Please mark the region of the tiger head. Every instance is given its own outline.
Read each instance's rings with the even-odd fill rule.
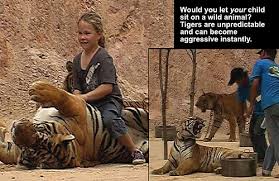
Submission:
[[[215,107],[216,103],[218,100],[217,96],[216,95],[216,94],[210,92],[208,93],[202,93],[204,94],[200,96],[197,101],[195,105],[198,108],[203,112],[205,112],[207,110],[213,110]]]
[[[39,138],[39,136],[37,133],[37,132],[32,125],[32,123],[28,120],[24,118],[22,119],[14,122],[11,129],[12,137],[14,143],[20,148],[25,147],[29,147],[35,144]]]
[[[75,162],[75,155],[73,155],[73,140],[76,138],[71,134],[64,134],[58,133],[54,134],[52,130],[52,125],[40,124],[39,126],[33,123],[26,119],[21,119],[21,120],[14,122],[12,126],[11,131],[13,141],[21,150],[21,156],[19,160],[19,164],[22,165],[27,166],[29,169],[38,167],[47,168],[64,168],[68,167]],[[55,131],[59,130],[56,124]]]
[[[185,140],[190,138],[194,139],[202,137],[201,136],[201,129],[205,126],[204,121],[202,118],[196,117],[188,117],[182,124],[180,130],[178,131],[177,138],[180,140]]]

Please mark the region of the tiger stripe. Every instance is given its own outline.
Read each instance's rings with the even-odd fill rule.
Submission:
[[[153,170],[151,174],[163,174],[168,173],[172,176],[176,175],[180,175],[180,176],[197,172],[214,172],[217,168],[221,166],[221,159],[230,157],[237,158],[241,155],[244,157],[249,157],[249,154],[239,151],[226,148],[218,147],[214,147],[204,146],[196,143],[195,138],[199,135],[197,135],[200,131],[204,125],[202,120],[200,118],[196,118],[190,117],[185,122],[179,130],[179,131],[170,152],[168,160],[163,167]],[[189,119],[191,124],[186,124]]]
[[[205,138],[204,141],[210,141],[214,136],[217,131],[221,126],[225,118],[229,123],[230,129],[230,134],[229,141],[235,141],[236,139],[236,124],[237,124],[240,131],[238,132],[242,133],[245,129],[245,119],[243,119],[240,115],[242,114],[240,113],[241,109],[240,106],[239,101],[237,98],[237,92],[235,92],[228,94],[220,94],[209,92],[207,93],[203,93],[198,99],[196,103],[196,107],[200,109],[203,112],[207,111],[205,110],[210,110],[214,112],[214,115],[213,122],[208,124],[212,126],[209,128],[205,134]],[[208,131],[210,131],[209,136],[206,135],[208,135]]]
[[[0,142],[0,161],[7,163],[15,163],[18,156],[19,158],[18,162],[21,166],[25,166],[29,168],[34,168],[38,167],[45,168],[69,168],[79,166],[77,162],[79,157],[78,148],[78,143],[75,138],[71,138],[70,122],[63,116],[59,115],[57,111],[53,108],[44,108],[40,110],[47,113],[48,118],[43,116],[44,117],[35,116],[34,120],[31,124],[38,133],[38,138],[36,142],[36,146],[30,148],[17,146],[13,143],[7,142],[8,143]],[[112,163],[117,162],[126,163],[130,163],[132,159],[129,151],[115,139],[111,137],[108,131],[105,127],[102,120],[101,115],[98,109],[88,104],[87,107],[87,119],[92,127],[92,133],[91,137],[93,147],[91,151],[92,159],[104,163]],[[128,109],[124,109],[125,114],[122,115],[123,119],[127,125],[133,125],[133,129],[136,129],[140,131],[141,135],[145,140],[138,142],[139,146],[146,155],[148,155],[148,134],[141,131],[146,127],[142,125],[148,124],[148,113],[140,108],[130,108]],[[12,130],[13,140],[17,139],[16,138]],[[75,118],[70,121],[76,122]]]

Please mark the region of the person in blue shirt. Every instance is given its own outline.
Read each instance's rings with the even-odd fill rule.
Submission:
[[[257,91],[260,87],[261,92],[262,104],[261,104],[264,111],[265,119],[265,123],[266,129],[270,137],[271,141],[270,146],[267,150],[263,166],[263,173],[262,171],[263,176],[270,176],[273,168],[274,164],[272,166],[272,157],[279,163],[279,66],[275,63],[275,59],[277,51],[276,49],[262,49],[257,53],[260,55],[260,59],[256,61],[255,65],[254,65],[251,77],[253,80],[250,95],[251,95],[250,100],[251,103],[247,111],[247,116],[250,116],[255,108],[256,99],[257,95]],[[265,166],[266,159],[269,164],[269,168]]]
[[[254,151],[255,152],[257,152],[258,156],[258,163],[261,165],[265,157],[265,153],[267,148],[267,144],[265,136],[265,129],[262,129],[261,126],[262,123],[264,118],[264,113],[261,107],[261,103],[260,96],[259,96],[256,102],[250,122],[249,133]],[[230,86],[234,84],[235,82],[238,86],[237,91],[237,96],[239,101],[241,113],[240,117],[244,117],[244,113],[246,110],[246,101],[249,101],[249,98],[252,81],[249,77],[247,71],[242,68],[237,68],[232,69],[228,85]]]

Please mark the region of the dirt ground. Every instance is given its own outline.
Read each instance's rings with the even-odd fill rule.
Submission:
[[[225,177],[221,175],[217,175],[214,173],[195,173],[190,175],[180,176],[170,176],[167,174],[161,176],[149,174],[149,179],[150,181],[173,180],[177,181],[198,180],[217,181],[232,180],[236,181],[239,180],[251,181],[249,180],[262,180],[260,181],[269,180],[279,180],[272,177],[265,177],[261,176],[261,169],[259,166],[257,169],[257,176],[251,177]],[[161,138],[150,138],[150,157],[149,172],[150,172],[155,169],[162,167],[166,161],[167,160],[163,160],[163,147],[164,143]],[[239,142],[226,142],[228,135],[222,134],[224,133],[220,133],[215,136],[218,139],[214,139],[210,142],[197,141],[200,144],[211,146],[219,146],[231,148],[236,149],[245,150],[250,149],[248,150],[252,151],[252,147],[239,147]],[[275,175],[279,173],[279,169],[277,165],[276,166],[272,174],[273,175]],[[173,143],[173,141],[169,141],[168,144],[168,149],[169,151]]]
[[[42,170],[44,169],[28,170],[20,170],[13,166],[6,165],[0,164],[0,180],[3,181],[90,181],[94,180],[99,181],[97,180],[120,181],[126,181],[130,180],[137,181],[148,181],[148,163],[141,165],[135,165],[137,166],[126,164],[110,164],[100,165],[90,168],[79,168],[58,170],[54,169]]]

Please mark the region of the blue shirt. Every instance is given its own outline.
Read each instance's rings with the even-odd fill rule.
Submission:
[[[238,98],[240,101],[241,102],[245,102],[249,99],[250,91],[252,83],[252,79],[250,77],[248,82],[247,80],[247,83],[244,83],[239,86],[238,87],[237,92]],[[261,101],[256,101],[256,102],[254,106],[253,114],[259,115],[263,115],[264,113],[261,105]]]
[[[262,108],[265,109],[275,104],[279,103],[279,68],[277,64],[273,61],[269,59],[260,59],[254,65],[251,77],[252,79],[259,78],[260,78],[261,84],[261,90],[262,104]]]

